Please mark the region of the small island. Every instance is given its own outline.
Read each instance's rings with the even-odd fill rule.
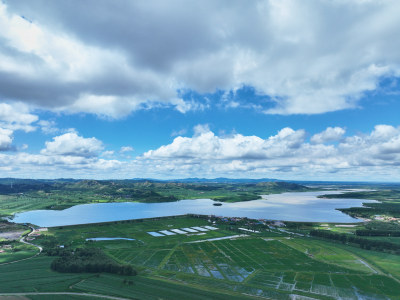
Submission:
[[[217,203],[213,203],[214,206],[222,206],[222,203],[218,202]]]

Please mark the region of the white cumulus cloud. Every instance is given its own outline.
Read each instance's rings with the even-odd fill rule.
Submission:
[[[104,146],[98,139],[81,137],[75,132],[66,133],[46,142],[45,147],[39,154],[20,152],[0,152],[0,165],[5,176],[26,177],[54,178],[62,176],[88,178],[131,178],[135,177],[152,178],[179,178],[192,176],[205,177],[267,177],[287,179],[350,180],[400,180],[400,127],[381,124],[374,127],[370,132],[347,135],[334,127],[328,128],[320,133],[309,138],[306,131],[302,129],[283,128],[274,134],[264,138],[257,136],[248,136],[237,133],[226,135],[217,135],[206,125],[197,126],[192,137],[175,137],[170,143],[144,153],[133,159],[116,160],[111,158],[115,152],[108,150],[104,151]],[[4,128],[0,133],[0,143],[4,149],[11,146],[12,132]],[[318,143],[312,142],[319,134]],[[335,131],[336,135],[327,135]],[[333,136],[337,138],[332,144]]]
[[[94,137],[90,138],[86,138],[79,136],[74,132],[70,132],[53,138],[53,141],[48,141],[44,144],[46,145],[45,149],[41,150],[41,154],[48,155],[59,155],[66,156],[66,159],[84,159],[98,156],[99,151],[103,150],[103,143]]]
[[[388,125],[377,125],[371,133],[344,137],[344,129],[337,127],[329,127],[322,132],[313,136],[308,141],[304,130],[294,130],[290,128],[283,128],[276,134],[265,139],[255,136],[244,136],[240,134],[235,134],[228,136],[217,136],[207,128],[201,126],[202,130],[198,131],[191,137],[176,137],[171,144],[162,146],[157,149],[148,151],[138,158],[138,162],[147,165],[152,166],[161,173],[166,172],[175,172],[188,175],[195,173],[212,176],[218,174],[222,176],[242,174],[257,176],[262,176],[266,174],[298,176],[319,177],[340,172],[345,179],[354,176],[368,180],[369,176],[393,176],[400,179],[400,174],[396,166],[400,166],[400,127],[395,127]],[[334,140],[337,144],[330,144]]]
[[[57,133],[60,129],[56,127],[56,122],[51,120],[40,120],[38,123],[43,133],[48,134],[52,134]]]
[[[342,138],[342,137],[345,133],[345,129],[344,129],[340,127],[328,127],[326,130],[311,137],[311,142],[314,143],[319,144],[328,142],[337,141]]]
[[[130,152],[134,151],[134,148],[130,146],[125,146],[121,147],[120,151],[121,153]]]
[[[6,129],[0,128],[0,151],[9,150],[11,147],[13,139],[12,135],[13,131]]]
[[[36,129],[32,124],[38,120],[38,116],[30,113],[28,106],[21,103],[7,104],[9,103],[0,103],[0,126],[13,130],[13,131],[18,130],[22,130],[26,132],[30,132]]]

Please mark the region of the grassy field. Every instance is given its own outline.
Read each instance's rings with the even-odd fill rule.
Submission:
[[[46,193],[38,192],[27,195],[0,195],[0,216],[11,216],[19,212],[34,210],[51,208],[52,206],[61,204],[63,200],[57,199],[52,198],[54,197],[49,197]],[[77,201],[70,200],[70,206],[81,203]]]
[[[31,295],[29,296],[25,296],[24,300],[25,299],[40,300],[97,300],[100,298],[96,297],[73,295]],[[23,300],[23,299],[16,298],[18,299],[9,299],[5,298],[4,300]]]
[[[354,248],[353,247],[348,249],[350,251],[363,259],[367,262],[377,270],[383,273],[394,277],[398,280],[400,280],[400,260],[398,255],[394,255],[380,252],[363,250],[364,249]],[[346,247],[341,245],[337,245],[337,247]]]
[[[283,243],[295,249],[307,254],[311,257],[317,260],[328,263],[333,264],[353,270],[361,272],[369,272],[372,270],[369,268],[360,261],[360,258],[353,254],[354,248],[347,246],[343,248],[330,242],[320,241],[322,240],[298,239],[291,239],[289,240],[282,240],[282,244]]]
[[[381,296],[395,297],[400,284],[394,280],[380,274],[376,274],[370,269],[366,267],[362,268],[353,267],[352,269],[325,261],[317,259],[285,244],[280,240],[266,240],[254,237],[235,240],[228,240],[190,244],[186,244],[178,248],[170,258],[163,268],[172,271],[184,272],[224,281],[235,282],[232,289],[240,288],[247,291],[246,293],[268,297],[275,297],[284,298],[292,294],[306,295],[310,297],[338,297],[357,298],[357,294],[372,297],[377,299]],[[349,258],[341,254],[343,264]],[[357,258],[352,256],[352,260],[355,265]],[[314,241],[316,245],[319,241]]]
[[[21,300],[25,299],[40,300],[98,300],[99,298],[97,297],[73,295],[31,295],[26,297],[22,299],[18,298],[16,299],[9,299],[5,298],[4,300]]]
[[[50,270],[49,265],[54,258],[42,255],[26,261],[10,265],[0,266],[0,292],[29,291],[66,291],[87,292],[139,299],[234,299],[255,298],[290,299],[302,296],[317,299],[357,299],[361,297],[375,299],[400,299],[398,292],[400,288],[400,261],[398,256],[366,250],[335,243],[304,237],[291,236],[272,230],[233,239],[207,240],[238,235],[236,231],[228,230],[232,226],[217,225],[220,229],[207,231],[202,234],[197,233],[155,237],[147,233],[191,227],[211,225],[206,219],[187,217],[178,217],[153,220],[115,222],[51,228],[34,242],[44,244],[51,240],[54,245],[62,245],[73,248],[80,247],[98,247],[117,262],[130,264],[139,271],[139,275],[131,277],[108,274],[79,274],[57,273]],[[119,237],[136,239],[133,241],[122,240],[89,242],[85,239],[98,237]]]
[[[134,244],[137,247],[163,247],[167,245],[174,245],[180,242],[187,242],[199,239],[221,237],[231,233],[230,231],[222,230],[212,230],[203,235],[190,234],[188,235],[180,235],[178,234],[170,236],[166,239],[152,237],[148,232],[197,226],[209,225],[207,220],[199,218],[194,218],[183,216],[179,216],[174,218],[163,218],[143,220],[134,220],[110,222],[71,226],[63,226],[50,228],[43,236],[54,236],[60,243],[69,244],[73,246],[87,245],[98,246],[106,248],[122,248],[127,247],[131,249]],[[86,241],[87,238],[95,238],[98,237],[118,237],[135,239],[135,241],[118,241],[96,242]],[[40,243],[40,239],[36,240]]]
[[[28,227],[23,225],[11,223],[4,220],[0,220],[0,264],[8,263],[14,261],[24,259],[32,256],[38,253],[38,249],[33,246],[25,244],[19,241],[22,235],[27,234],[32,230]]]
[[[0,264],[7,263],[13,261],[24,259],[32,256],[38,253],[38,249],[32,246],[28,245],[18,242],[14,242],[12,243],[8,243],[14,247],[11,249],[5,249],[0,246],[0,249],[4,251],[5,252],[0,253]]]
[[[76,292],[93,293],[118,296],[133,299],[224,299],[243,299],[241,295],[234,292],[220,292],[213,290],[209,291],[206,287],[199,288],[194,286],[188,285],[183,286],[176,282],[139,276],[132,277],[102,274],[65,274],[54,272],[50,270],[51,257],[41,256],[23,262],[7,265],[0,266],[0,289],[1,293],[33,292]],[[70,296],[48,296],[48,299],[71,299]],[[32,299],[47,299],[42,296],[26,296]],[[132,284],[127,284],[123,281],[128,279]],[[77,299],[89,299],[91,298],[75,297]]]

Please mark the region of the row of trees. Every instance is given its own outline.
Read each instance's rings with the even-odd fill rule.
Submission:
[[[137,272],[129,265],[121,265],[112,260],[99,249],[97,248],[79,248],[74,251],[68,250],[61,250],[56,253],[47,253],[52,254],[61,255],[52,262],[51,269],[55,271],[62,272],[79,273],[84,272],[95,273],[104,272],[123,275],[137,275]]]
[[[359,236],[377,236],[394,237],[400,237],[400,231],[388,230],[370,230],[366,229],[368,230],[356,230],[356,235]]]
[[[310,233],[311,236],[319,237],[339,241],[343,243],[348,243],[360,245],[359,246],[364,249],[371,250],[394,252],[397,254],[400,254],[400,244],[396,244],[385,241],[367,239],[352,235],[337,233],[332,232],[327,230],[311,230]]]

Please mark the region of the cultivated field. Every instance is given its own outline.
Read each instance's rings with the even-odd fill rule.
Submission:
[[[293,299],[293,297],[307,297],[317,299],[400,299],[398,292],[400,288],[400,262],[397,255],[386,254],[315,239],[287,234],[274,229],[256,233],[245,232],[247,236],[241,236],[228,225],[218,224],[211,224],[205,219],[189,217],[178,217],[142,221],[138,220],[51,228],[34,242],[45,244],[49,241],[67,247],[99,247],[112,258],[121,263],[130,264],[139,271],[139,275],[130,277],[107,274],[79,274],[57,273],[48,269],[53,257],[40,256],[27,261],[6,266],[0,266],[0,274],[7,273],[11,276],[0,275],[0,291],[66,291],[87,292],[139,299],[219,299],[252,298]],[[216,226],[218,230],[199,231],[190,233],[159,236],[153,236],[148,232],[179,232],[186,228],[204,227],[209,225]],[[135,240],[93,241],[86,241],[86,239],[99,237],[116,238],[129,238]]]

